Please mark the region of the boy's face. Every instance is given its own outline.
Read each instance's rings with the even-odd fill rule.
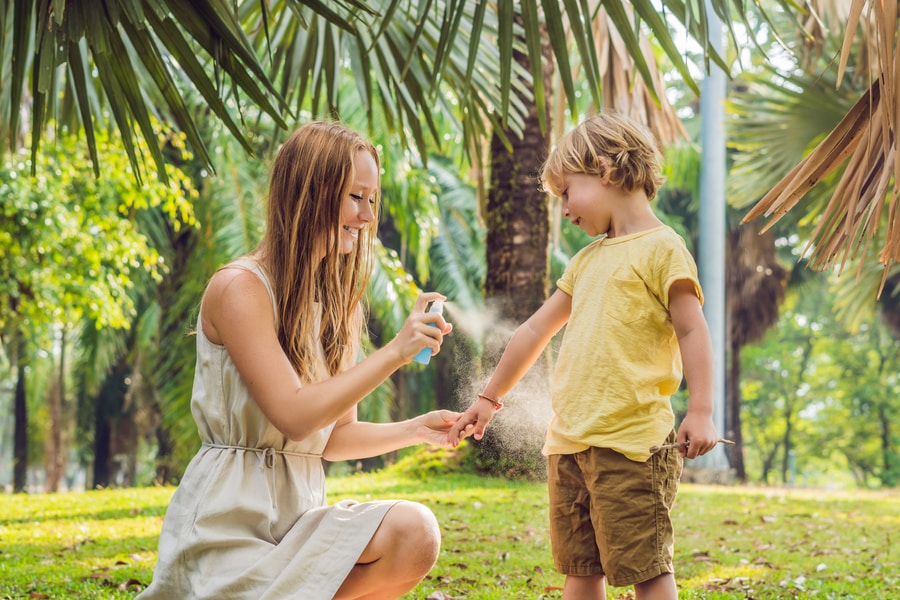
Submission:
[[[588,235],[592,237],[607,233],[610,227],[610,213],[609,202],[611,194],[611,190],[604,177],[579,173],[565,174],[562,198],[562,206],[563,216],[569,219],[573,224],[582,228]]]

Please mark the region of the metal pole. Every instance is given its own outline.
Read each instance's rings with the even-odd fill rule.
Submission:
[[[726,93],[726,74],[713,62],[709,60],[709,72],[702,82],[700,103],[702,159],[701,163],[698,267],[705,298],[704,311],[711,332],[714,360],[714,421],[720,435],[725,435],[725,376],[727,339],[725,309],[726,198],[725,193],[726,153],[724,104]],[[713,451],[694,461],[693,466],[722,471],[722,477],[729,468],[728,459],[720,444]],[[723,44],[722,23],[707,0],[706,4],[711,46],[721,57]]]

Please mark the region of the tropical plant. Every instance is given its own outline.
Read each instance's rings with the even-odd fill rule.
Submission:
[[[895,77],[900,59],[900,40],[896,34],[897,8],[894,4],[868,3],[864,0],[830,3],[812,0],[808,4],[810,18],[796,21],[802,29],[803,46],[793,54],[800,59],[799,66],[819,77],[830,79],[833,72],[818,67],[821,56],[833,67],[832,56],[837,56],[834,87],[817,99],[828,104],[827,98],[841,92],[845,79],[849,80],[851,90],[861,87],[865,90],[829,133],[816,143],[808,154],[768,190],[744,218],[746,222],[762,216],[769,217],[769,227],[794,209],[812,189],[843,166],[830,199],[824,206],[817,206],[819,196],[813,194],[806,203],[806,220],[815,226],[810,236],[809,264],[815,268],[844,268],[856,259],[858,273],[862,272],[873,238],[882,241],[876,260],[882,265],[882,287],[891,275],[889,267],[900,259],[900,231],[896,219],[889,218],[900,209],[900,188],[889,182],[900,178],[900,162],[893,159],[897,118]],[[844,31],[839,51],[835,51],[833,31]]]
[[[338,111],[339,49],[353,47],[354,71],[371,120],[380,94],[393,132],[416,141],[421,154],[434,111],[445,108],[440,84],[450,82],[455,101],[465,108],[467,148],[479,157],[478,134],[495,122],[517,129],[520,114],[513,91],[530,78],[539,106],[545,102],[540,83],[543,61],[531,60],[531,78],[515,67],[514,3],[402,2],[397,0],[368,3],[352,0],[336,4],[316,1],[246,2],[151,0],[139,4],[109,0],[101,12],[78,3],[44,1],[4,3],[1,26],[9,32],[1,49],[3,133],[11,149],[21,146],[21,132],[32,132],[32,151],[37,153],[47,117],[58,114],[70,128],[84,131],[96,165],[95,126],[120,128],[137,173],[138,162],[131,150],[134,130],[152,138],[147,97],[163,96],[162,110],[185,134],[203,163],[211,163],[172,66],[177,64],[219,120],[249,148],[239,123],[246,107],[253,104],[284,127],[283,113],[296,115],[287,98],[303,103],[307,92],[330,111]],[[829,28],[846,31],[837,66],[837,84],[841,84],[858,32],[863,39],[857,54],[872,61],[855,73],[870,88],[829,137],[746,216],[749,220],[768,213],[784,214],[829,171],[853,155],[841,189],[814,233],[813,266],[825,266],[867,250],[864,239],[883,225],[878,220],[858,216],[882,212],[891,171],[895,64],[898,59],[895,6],[858,0],[830,3],[811,0],[800,6],[781,1],[773,3],[770,12],[794,15],[810,43],[798,52],[803,56],[816,56],[831,51],[822,32]],[[708,18],[714,11],[738,47],[735,19],[745,31],[778,37],[766,6],[716,0],[708,5],[665,1],[662,6],[643,0],[628,5],[614,2],[603,5],[651,93],[656,89],[636,31],[649,30],[686,82],[693,79],[667,18],[679,22],[688,36],[700,42],[706,64],[713,59],[728,67],[713,50],[712,37],[720,34]],[[593,46],[596,4],[546,1],[523,4],[522,32],[532,58],[539,56],[541,22],[545,23],[570,113],[576,115],[577,97],[567,30],[578,49],[583,77],[596,104],[616,90],[602,90],[602,67]],[[887,265],[900,253],[900,237],[890,224],[879,259]],[[28,100],[30,122],[22,130],[19,115],[25,88],[33,91]],[[500,71],[496,81],[482,71],[485,64]],[[162,155],[151,148],[161,176]],[[215,76],[207,74],[205,60],[215,65]],[[896,210],[896,193],[886,208]],[[114,122],[104,116],[108,106]]]
[[[845,71],[852,75],[842,86],[831,64],[843,40],[842,32],[833,27],[836,16],[850,4],[836,3],[824,21],[806,21],[805,26],[814,30],[791,29],[787,20],[778,29],[785,33],[777,42],[788,50],[787,54],[773,44],[769,54],[779,53],[779,61],[768,63],[752,62],[732,84],[728,104],[732,168],[729,174],[728,203],[743,211],[764,197],[773,198],[770,192],[791,178],[790,168],[799,157],[812,154],[868,87],[869,67],[864,53],[849,55]],[[822,232],[822,220],[835,204],[851,196],[839,191],[846,169],[837,161],[832,172],[817,176],[818,186],[794,190],[796,202],[803,196],[807,214],[784,210],[763,227],[761,223],[748,224],[752,231],[767,230],[761,237],[741,230],[739,262],[730,261],[729,282],[737,293],[729,293],[729,303],[738,301],[748,309],[737,313],[731,309],[731,375],[729,379],[729,419],[739,418],[742,412],[732,399],[740,396],[740,344],[736,345],[735,332],[747,342],[758,341],[778,314],[771,300],[778,297],[778,277],[764,279],[760,274],[778,275],[785,268],[791,269],[787,278],[793,286],[811,277],[808,266],[824,268],[826,264],[813,260],[800,262],[817,251],[817,232]],[[876,306],[886,315],[897,312],[898,300],[894,287],[885,283],[896,280],[900,266],[859,261],[855,278],[850,274],[835,279],[832,290],[841,318],[849,328],[870,318]],[[791,249],[794,253],[771,263],[760,251],[774,259],[772,241],[777,239],[783,249]],[[875,229],[867,244],[874,248],[884,244],[887,229]],[[846,253],[836,266],[842,271],[851,269],[851,252]],[[737,424],[728,427],[728,434],[740,438],[741,430]],[[742,263],[751,269],[744,272],[734,267]],[[889,291],[876,303],[882,288]],[[821,23],[831,23],[832,29],[820,28]]]
[[[98,135],[98,146],[110,154],[109,163],[114,172],[102,179],[95,178],[86,150],[71,136],[62,136],[39,156],[39,164],[31,165],[26,157],[5,165],[1,176],[3,198],[0,235],[0,335],[13,370],[20,370],[15,399],[16,429],[14,488],[24,488],[27,457],[27,404],[24,370],[42,351],[53,355],[56,338],[72,339],[78,331],[73,325],[85,322],[90,331],[127,329],[136,310],[138,290],[154,279],[159,280],[165,268],[156,249],[135,224],[136,215],[158,209],[175,229],[191,225],[193,217],[187,197],[191,186],[170,167],[167,183],[154,179],[138,186],[116,141]],[[106,365],[95,361],[91,375],[102,371]],[[61,383],[59,402],[66,396],[65,386]],[[66,372],[54,376],[64,383]]]
[[[896,342],[872,312],[851,329],[835,316],[827,290],[832,283],[822,273],[806,282],[790,289],[777,327],[759,342],[746,347],[743,357],[744,420],[746,424],[748,464],[756,474],[752,477],[766,483],[777,481],[789,484],[802,475],[812,484],[826,481],[837,472],[851,473],[857,486],[897,486],[899,436],[894,426],[898,409]]]
[[[638,31],[651,30],[662,50],[690,84],[689,71],[664,18],[650,2],[635,3],[631,12],[623,5],[604,5],[619,37],[598,35],[611,29],[598,17],[598,4],[567,2],[525,3],[521,21],[516,22],[514,2],[506,0],[496,3],[437,2],[327,3],[319,2],[227,3],[214,0],[186,3],[169,0],[149,0],[139,5],[109,0],[104,11],[90,11],[68,2],[8,3],[2,12],[4,29],[15,30],[2,48],[0,98],[9,100],[7,137],[12,148],[21,144],[20,130],[32,132],[32,150],[37,153],[47,114],[58,114],[70,129],[83,130],[96,166],[98,162],[95,127],[125,129],[125,139],[151,132],[147,99],[183,131],[199,165],[209,169],[214,163],[188,99],[198,93],[223,127],[248,150],[259,146],[239,123],[265,121],[263,129],[282,127],[304,110],[345,116],[348,111],[340,83],[349,64],[370,131],[381,121],[403,146],[415,147],[422,164],[441,137],[436,121],[443,112],[457,115],[464,146],[477,173],[484,165],[484,138],[491,132],[509,149],[522,130],[528,102],[535,103],[540,131],[546,131],[546,86],[538,75],[551,60],[540,51],[540,26],[545,26],[571,120],[584,108],[576,100],[581,91],[596,107],[621,93],[618,73],[637,71],[648,85],[639,98],[660,96]],[[707,8],[670,2],[668,14],[685,25],[689,33],[702,41],[707,40]],[[631,57],[635,69],[603,68],[594,40],[607,40],[608,56]],[[428,272],[421,241],[413,254],[423,277]],[[585,88],[578,88],[570,58],[578,56]],[[19,128],[19,107],[24,96],[31,121]],[[164,330],[182,332],[184,310]],[[175,244],[177,265],[193,241]],[[716,10],[730,27],[729,3],[722,2]],[[397,254],[405,266],[410,239],[409,235]],[[163,150],[150,149],[160,175]],[[130,158],[138,177],[142,166],[134,154]],[[523,55],[531,58],[526,69],[516,61]],[[212,77],[204,69],[208,63],[218,69]],[[90,67],[102,57],[95,79]],[[174,286],[185,281],[174,276],[166,282]],[[744,20],[761,13],[740,11]],[[107,107],[114,120],[103,118]],[[270,133],[270,145],[280,135]]]

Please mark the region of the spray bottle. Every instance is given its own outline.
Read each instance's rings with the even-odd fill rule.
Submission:
[[[426,345],[415,357],[414,355],[413,360],[422,364],[429,364],[432,354],[432,349]],[[430,313],[434,313],[443,314],[443,302],[438,300],[432,303],[428,311]],[[432,323],[430,326],[437,327],[437,325]]]

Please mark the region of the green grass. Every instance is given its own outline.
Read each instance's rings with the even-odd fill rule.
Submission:
[[[676,528],[676,575],[682,598],[737,599],[825,598],[900,599],[900,494],[893,492],[834,492],[736,487],[707,487],[684,484],[673,516]],[[547,532],[546,484],[517,482],[443,471],[433,465],[424,471],[401,462],[399,466],[382,472],[330,478],[329,500],[405,498],[426,503],[438,516],[444,536],[439,562],[425,581],[407,599],[424,599],[439,591],[445,599],[560,598],[563,579],[553,568]],[[148,488],[56,494],[0,495],[0,598],[131,598],[151,580],[158,533],[173,488]],[[611,588],[609,598],[633,598],[629,588]]]

